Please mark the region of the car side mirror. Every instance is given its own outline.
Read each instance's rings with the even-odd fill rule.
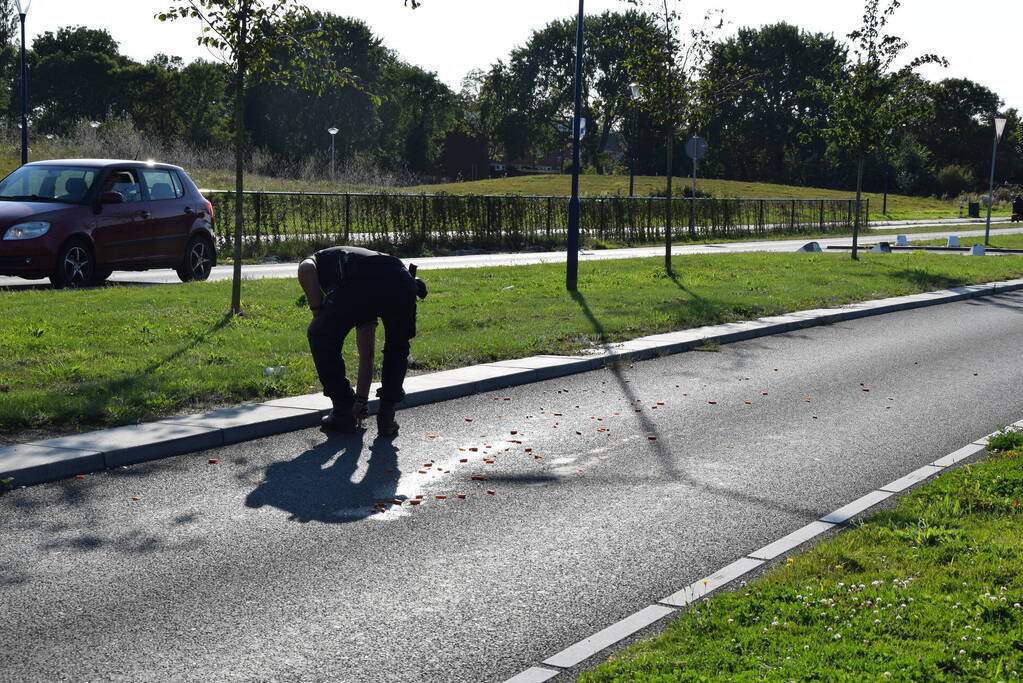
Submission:
[[[124,202],[124,197],[122,193],[114,191],[109,191],[101,193],[100,197],[100,204],[119,204]]]

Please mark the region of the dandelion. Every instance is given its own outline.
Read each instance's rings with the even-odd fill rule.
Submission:
[[[958,652],[959,655],[965,655],[966,653],[966,651],[962,649],[961,648]]]
[[[885,671],[882,675],[886,678],[890,678],[892,674],[888,671]]]
[[[838,640],[842,638],[842,635],[839,633],[837,633],[832,637],[836,640]]]

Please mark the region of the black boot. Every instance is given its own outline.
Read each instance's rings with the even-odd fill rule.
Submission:
[[[321,429],[324,431],[345,434],[352,434],[356,432],[356,420],[353,411],[353,401],[350,397],[347,401],[343,400],[332,400],[333,407],[330,413],[321,423]]]
[[[399,426],[395,419],[395,404],[389,401],[381,400],[376,418],[379,436],[384,437],[393,437],[398,436]]]

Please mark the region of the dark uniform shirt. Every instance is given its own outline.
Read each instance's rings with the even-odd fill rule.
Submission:
[[[374,257],[387,256],[382,253],[358,247],[343,246],[345,247],[332,247],[316,252],[312,257],[316,265],[318,278],[321,289],[328,294],[332,293],[341,285],[350,280],[360,264],[367,259]]]

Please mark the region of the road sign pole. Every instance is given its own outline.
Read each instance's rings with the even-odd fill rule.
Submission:
[[[573,161],[571,195],[569,206],[567,248],[566,289],[574,292],[577,288],[580,207],[579,198],[580,146],[580,129],[582,82],[583,37],[584,33],[584,0],[580,0],[578,17],[576,45],[575,97],[573,127]]]

